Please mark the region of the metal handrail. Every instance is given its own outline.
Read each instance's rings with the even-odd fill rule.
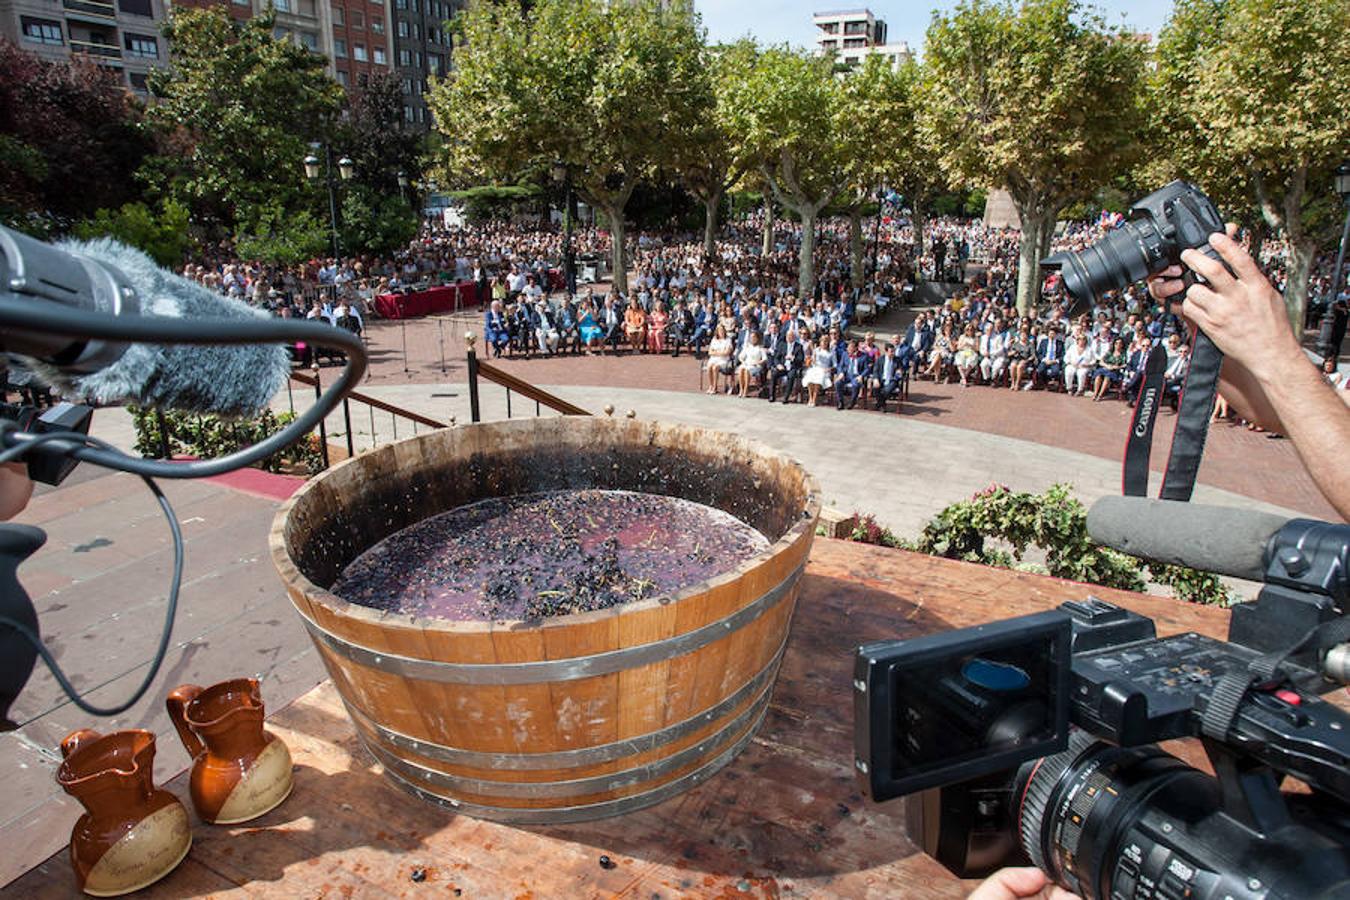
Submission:
[[[475,349],[477,335],[471,331],[464,336],[468,347],[467,356],[471,413],[471,421],[478,424],[481,420],[477,378],[482,377],[506,388],[507,414],[511,418],[510,400],[512,391],[536,402],[536,415],[540,414],[540,407],[547,407],[563,415],[590,416],[590,412],[488,363],[478,360]]]
[[[356,456],[350,405],[353,401],[365,404],[369,411],[371,439],[374,444],[376,436],[375,413],[376,409],[392,416],[393,438],[398,439],[397,425],[399,417],[412,422],[413,435],[417,434],[418,424],[437,430],[455,425],[453,416],[448,424],[394,405],[357,391],[352,391],[342,399],[342,408],[348,457]],[[294,412],[294,399],[290,392],[290,382],[294,382],[313,387],[317,399],[322,393],[318,364],[312,367],[313,376],[292,370],[287,385],[289,402]],[[318,426],[321,451],[325,469],[330,465],[325,422],[321,419]]]

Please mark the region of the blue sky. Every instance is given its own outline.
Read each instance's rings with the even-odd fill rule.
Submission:
[[[696,0],[696,6],[713,41],[730,41],[750,33],[764,43],[787,43],[798,46],[814,45],[815,31],[810,21],[813,12],[840,9],[870,8],[874,15],[887,23],[889,42],[908,41],[915,51],[920,51],[932,9],[950,10],[956,3],[918,3],[895,0],[855,3],[844,0],[821,0],[812,3],[801,0]],[[1172,0],[1098,0],[1097,4],[1109,21],[1119,21],[1122,17],[1134,30],[1157,33],[1172,10]]]

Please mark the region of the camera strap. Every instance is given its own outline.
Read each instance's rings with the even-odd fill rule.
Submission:
[[[1193,335],[1191,357],[1178,404],[1178,417],[1160,495],[1161,499],[1187,501],[1191,499],[1207,438],[1224,355],[1202,331],[1196,330]],[[1154,427],[1165,390],[1166,352],[1160,344],[1150,350],[1126,445],[1123,479],[1124,494],[1128,496],[1146,496],[1148,492],[1149,468]]]

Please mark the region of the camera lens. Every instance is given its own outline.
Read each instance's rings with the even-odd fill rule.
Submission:
[[[1195,778],[1198,795],[1187,784],[1185,794],[1206,801],[1212,792],[1203,775],[1157,747],[1121,748],[1099,742],[1084,732],[1074,732],[1066,751],[1023,765],[1017,780],[1021,802],[1019,824],[1022,846],[1031,861],[1086,900],[1111,897],[1111,878],[1117,866],[1119,835],[1142,817],[1152,795],[1179,779]]]
[[[1065,289],[1080,303],[1100,298],[1109,291],[1118,290],[1143,279],[1159,268],[1158,263],[1164,258],[1165,240],[1149,218],[1127,222],[1082,251],[1057,254],[1046,263],[1061,265]]]

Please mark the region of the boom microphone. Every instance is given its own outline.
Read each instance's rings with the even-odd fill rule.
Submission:
[[[0,350],[22,357],[22,363],[61,394],[104,404],[128,401],[147,406],[230,415],[248,414],[263,408],[284,385],[290,366],[285,348],[279,345],[189,346],[74,338],[35,330],[7,328],[0,335]],[[271,317],[240,302],[216,295],[202,286],[158,267],[146,254],[108,239],[51,246],[0,226],[0,295],[119,317],[203,322],[250,321]]]
[[[1087,531],[1095,541],[1128,554],[1253,581],[1264,581],[1267,569],[1267,557],[1273,538],[1294,520],[1277,515],[1232,508],[1136,497],[1107,496],[1094,503],[1087,516]]]

